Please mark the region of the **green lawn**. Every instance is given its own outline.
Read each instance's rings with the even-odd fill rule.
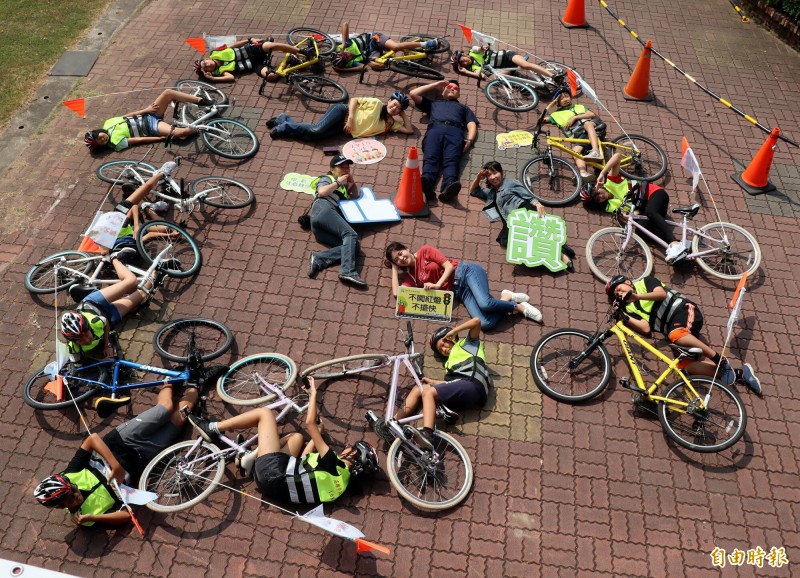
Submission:
[[[0,127],[4,127],[16,110],[32,98],[42,79],[47,76],[63,51],[70,48],[112,0],[0,0],[0,54],[3,54],[5,76],[0,94]]]

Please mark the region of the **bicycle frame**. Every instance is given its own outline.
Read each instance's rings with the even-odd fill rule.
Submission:
[[[401,60],[421,60],[426,58],[430,55],[417,49],[411,49],[399,53],[395,51],[388,51],[370,61],[385,66],[389,61],[394,60],[400,61]]]
[[[112,285],[120,281],[117,279],[99,279],[100,273],[106,263],[104,260],[105,255],[96,255],[67,261],[65,257],[61,257],[60,261],[68,265],[57,265],[55,270],[65,269],[72,275],[82,280],[85,284],[98,285]],[[158,265],[163,259],[165,254],[169,251],[169,247],[165,247],[156,257],[149,268],[144,270],[129,264],[125,264],[126,268],[136,275],[138,280],[137,287],[145,280],[155,271]],[[96,261],[97,265],[92,273],[88,275],[82,271],[72,268],[83,263],[90,263]]]
[[[546,136],[546,141],[548,149],[548,154],[552,154],[551,148],[555,148],[572,156],[583,160],[588,165],[601,171],[605,165],[605,161],[596,159],[588,159],[582,154],[561,143],[578,144],[586,146],[590,146],[590,140],[565,137],[559,137],[551,136],[548,131],[543,131]],[[598,140],[600,147],[600,152],[605,158],[604,147],[608,147],[613,150],[622,151],[626,152],[620,162],[620,166],[624,168],[630,165],[633,159],[633,148],[614,142]],[[536,137],[533,142],[536,143]]]
[[[170,384],[183,384],[189,380],[190,373],[188,368],[178,371],[146,365],[122,359],[100,361],[77,368],[78,375],[74,374],[63,376],[66,383],[77,381],[94,387],[101,393],[109,393],[112,398],[121,393],[146,388]],[[163,379],[124,384],[118,384],[119,372],[122,367],[163,376]],[[78,373],[94,369],[101,369],[113,366],[110,384],[80,376]]]
[[[315,56],[298,64],[293,65],[289,65],[290,58],[294,54],[286,54],[277,68],[270,70],[282,78],[287,78],[301,70],[309,67],[319,62],[319,48],[317,43],[312,37],[306,37],[295,45],[295,47],[299,48],[309,40],[314,44]],[[271,51],[267,56],[267,62],[271,61]]]

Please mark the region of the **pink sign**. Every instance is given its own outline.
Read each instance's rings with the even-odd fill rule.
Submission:
[[[345,144],[342,150],[343,155],[350,159],[357,164],[374,164],[385,158],[387,151],[385,146],[380,142],[374,139],[367,138],[365,139],[355,139]]]

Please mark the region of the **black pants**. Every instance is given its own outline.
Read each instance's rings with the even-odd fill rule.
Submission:
[[[669,202],[669,197],[665,190],[659,189],[650,196],[643,213],[648,217],[648,221],[641,224],[660,239],[669,244],[676,240],[672,230],[672,226],[667,223],[665,219],[667,213]]]

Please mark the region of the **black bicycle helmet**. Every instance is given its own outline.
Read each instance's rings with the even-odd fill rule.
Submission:
[[[410,101],[409,97],[402,91],[395,91],[390,95],[390,99],[396,100],[400,103],[402,110],[406,110],[409,107]]]
[[[464,52],[460,50],[456,50],[452,55],[450,59],[454,72],[458,72],[460,67],[460,59],[464,54]]]
[[[629,278],[623,275],[616,275],[607,282],[605,290],[610,302],[616,298],[615,293],[616,288],[620,285],[626,282],[630,282]]]
[[[439,355],[439,352],[437,348],[437,343],[453,329],[450,327],[440,327],[431,335],[429,339],[429,343],[431,347],[435,354]]]
[[[352,476],[357,477],[363,474],[374,475],[380,471],[377,453],[373,446],[363,440],[356,443],[351,449],[351,453],[349,458],[352,462],[351,471]]]
[[[63,475],[57,474],[48,477],[41,481],[34,490],[34,497],[43,505],[50,507],[58,507],[70,493],[72,485],[70,481]]]

